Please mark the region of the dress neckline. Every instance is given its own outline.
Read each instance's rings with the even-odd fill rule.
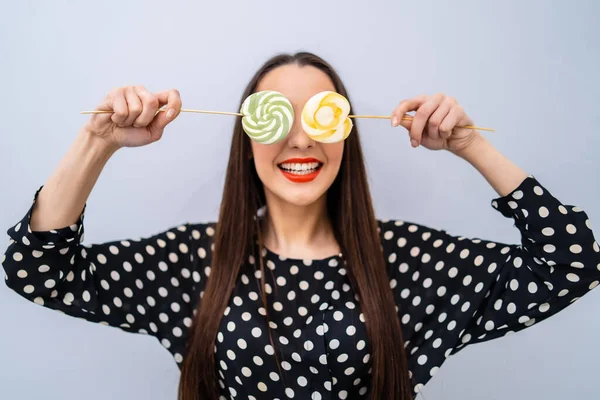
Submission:
[[[342,261],[343,257],[342,253],[332,255],[321,258],[291,258],[282,256],[263,245],[262,250],[263,255],[267,260],[276,261],[284,261],[294,263],[301,263],[308,266],[314,263],[319,263],[317,264],[325,263],[329,264],[330,262],[335,261],[339,264]]]

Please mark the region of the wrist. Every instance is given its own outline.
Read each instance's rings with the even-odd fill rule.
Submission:
[[[85,127],[78,133],[77,141],[85,153],[100,161],[107,161],[120,147],[97,135]]]
[[[467,144],[459,149],[450,151],[455,155],[461,158],[470,163],[472,163],[479,157],[483,156],[485,152],[489,150],[490,144],[484,136],[476,130],[471,139]]]

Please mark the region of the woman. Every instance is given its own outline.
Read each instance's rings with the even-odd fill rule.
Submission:
[[[181,368],[179,399],[227,398],[408,399],[415,396],[448,357],[469,345],[521,330],[555,314],[599,284],[600,253],[584,211],[561,203],[532,176],[525,173],[491,146],[477,131],[456,127],[474,124],[454,99],[441,94],[402,101],[393,113],[392,125],[407,128],[414,146],[447,150],[471,163],[499,193],[492,205],[503,215],[513,219],[523,238],[519,246],[453,236],[444,231],[402,221],[379,221],[374,218],[357,127],[343,143],[323,144],[309,139],[297,119],[285,141],[265,146],[250,140],[236,120],[218,223],[186,223],[150,237],[83,246],[83,219],[86,201],[105,163],[119,148],[145,145],[159,140],[165,127],[178,116],[182,102],[176,89],[153,94],[140,86],[115,89],[97,108],[114,110],[113,114],[93,115],[46,184],[36,192],[33,205],[23,219],[7,231],[12,239],[3,261],[9,287],[33,302],[83,319],[157,337]],[[291,101],[297,116],[312,95],[329,89],[348,97],[339,77],[325,61],[309,53],[277,56],[267,62],[252,79],[241,99],[261,90],[278,90]],[[408,111],[416,111],[414,121],[399,120]],[[168,112],[155,113],[164,104]]]

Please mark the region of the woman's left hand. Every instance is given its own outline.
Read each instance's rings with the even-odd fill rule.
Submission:
[[[458,126],[475,125],[471,119],[453,97],[441,93],[432,96],[422,95],[409,99],[403,100],[392,113],[392,126],[401,125],[410,131],[411,143],[413,147],[421,145],[430,150],[448,150],[452,152],[460,152],[472,144],[478,136],[478,132],[473,129],[458,128]],[[416,111],[412,121],[400,119],[409,111]]]

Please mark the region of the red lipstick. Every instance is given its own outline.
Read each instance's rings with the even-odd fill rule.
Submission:
[[[318,175],[323,164],[322,162],[317,159],[313,158],[290,158],[277,165],[278,166],[283,175],[289,180],[295,183],[306,183],[314,180]],[[283,165],[288,164],[308,164],[313,163],[319,164],[314,168],[309,169],[311,170],[300,170],[294,167],[290,168],[284,168]]]

